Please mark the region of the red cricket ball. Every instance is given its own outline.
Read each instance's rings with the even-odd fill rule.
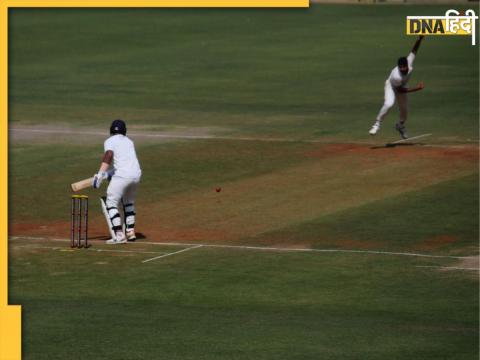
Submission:
[[[221,190],[220,186],[219,188],[218,186],[215,190],[216,192],[220,192]]]

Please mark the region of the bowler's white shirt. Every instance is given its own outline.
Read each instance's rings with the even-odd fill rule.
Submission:
[[[415,54],[411,52],[408,56],[407,58],[408,64],[408,73],[405,75],[402,74],[399,69],[398,66],[394,68],[391,72],[389,78],[386,80],[389,81],[393,88],[404,87],[410,79],[411,73],[413,70],[413,62],[415,58]]]
[[[114,176],[116,176],[128,179],[133,179],[140,178],[141,174],[141,169],[136,154],[134,143],[128,137],[121,134],[115,134],[107,139],[104,144],[104,152],[111,150],[113,153],[113,165],[115,172]]]

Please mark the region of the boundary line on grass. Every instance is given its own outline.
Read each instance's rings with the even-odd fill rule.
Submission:
[[[290,248],[272,247],[233,245],[211,244],[188,243],[170,242],[146,242],[142,241],[129,244],[126,246],[135,245],[141,245],[178,246],[189,247],[188,250],[192,249],[196,247],[233,249],[244,250],[270,251],[291,252],[301,252],[324,253],[341,253],[364,254],[382,255],[401,256],[415,257],[436,258],[459,259],[466,259],[475,257],[478,255],[466,256],[434,255],[417,253],[399,252],[393,252],[373,250],[359,250],[337,249],[323,249],[301,248]],[[67,242],[71,240],[67,239],[20,236],[12,236],[8,239],[15,240],[19,240],[23,239],[28,240],[43,240]],[[181,252],[187,250],[187,248],[179,251]],[[175,253],[171,253],[172,256]]]

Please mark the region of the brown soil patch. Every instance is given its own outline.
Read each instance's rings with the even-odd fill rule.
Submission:
[[[28,222],[30,223],[22,222],[9,223],[9,236],[24,236],[58,238],[66,239],[70,238],[70,222],[66,221],[60,221],[56,222]],[[105,222],[104,218],[94,218],[89,220],[89,238],[94,239],[106,239],[110,238]]]
[[[467,145],[451,147],[412,145],[408,145],[389,147],[383,147],[373,148],[368,145],[347,143],[345,144],[321,144],[316,146],[317,148],[306,153],[307,157],[324,158],[334,156],[342,156],[361,155],[362,157],[388,159],[391,161],[399,158],[403,159],[408,158],[436,158],[463,159],[469,161],[478,161],[479,157],[478,147],[475,145]]]
[[[196,228],[174,228],[159,224],[157,228],[151,228],[145,235],[147,241],[170,242],[185,242],[185,243],[198,241],[221,242],[229,238],[229,234],[224,231],[212,229]],[[139,228],[145,228],[141,227],[141,223],[139,223]]]
[[[229,182],[166,197],[149,204],[140,204],[137,230],[145,234],[147,241],[172,242],[241,243],[258,235],[281,229],[333,213],[411,191],[415,191],[442,182],[474,173],[478,167],[478,151],[476,145],[451,148],[416,146],[404,146],[392,148],[373,149],[367,145],[349,144],[313,144],[312,151],[306,154],[312,161],[302,161],[296,166],[249,178]],[[17,222],[10,224],[10,234],[69,238],[69,221],[49,223]],[[104,218],[92,219],[89,232],[91,237],[108,237]],[[440,237],[426,240],[421,246],[426,250],[433,250],[455,242],[453,237]],[[335,242],[344,249],[366,249],[379,248],[380,244],[347,240]],[[294,247],[311,246],[300,239],[290,239],[289,244]],[[273,244],[283,243],[282,239],[265,240]],[[215,192],[215,186],[222,186],[222,192]]]
[[[457,237],[450,235],[440,235],[432,238],[430,238],[416,245],[415,244],[414,250],[418,251],[422,251],[437,250],[450,245],[454,243],[458,240]]]
[[[210,237],[202,240],[237,242],[242,239],[293,225],[331,213],[409,191],[417,190],[444,181],[475,172],[476,154],[473,150],[455,150],[431,148],[420,150],[420,155],[411,148],[398,150],[399,156],[385,153],[379,153],[364,146],[346,144],[323,146],[332,156],[321,155],[317,161],[305,163],[269,174],[222,184],[222,192],[217,193],[211,189],[207,189],[176,195],[153,204],[145,213],[162,214],[163,232],[175,234],[179,229],[201,241],[201,236],[206,235]],[[446,154],[456,158],[451,161],[437,161]],[[351,244],[359,247],[365,244]],[[364,154],[373,154],[370,158]]]
[[[192,242],[207,239],[213,241],[222,241],[230,236],[220,231],[190,228],[186,229],[166,227],[160,224],[154,227],[150,225],[145,224],[145,221],[140,220],[138,224],[138,229],[142,229],[142,240],[146,241],[165,242]],[[17,222],[9,225],[9,236],[23,236],[70,239],[70,222],[63,221],[63,222],[36,223],[36,222],[31,223]],[[103,217],[91,219],[89,226],[89,238],[93,240],[108,240],[110,236]]]

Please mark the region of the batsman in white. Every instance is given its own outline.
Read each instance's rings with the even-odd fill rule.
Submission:
[[[379,130],[382,122],[391,108],[394,104],[396,99],[398,103],[400,112],[400,118],[395,127],[403,139],[407,139],[408,137],[406,130],[405,123],[407,119],[407,110],[408,106],[407,101],[407,93],[418,91],[424,88],[423,82],[420,82],[415,88],[407,88],[406,86],[413,70],[413,63],[424,36],[420,36],[415,43],[410,53],[407,57],[400,57],[398,60],[398,66],[393,69],[385,83],[384,92],[384,103],[378,115],[374,124],[369,132],[371,135],[375,135]]]
[[[111,239],[106,241],[107,244],[122,244],[127,242],[136,240],[135,229],[135,200],[137,187],[140,181],[142,172],[136,154],[135,147],[133,141],[126,136],[127,129],[124,121],[119,119],[113,121],[110,128],[110,137],[104,142],[104,155],[98,173],[94,175],[93,184],[93,188],[99,188],[102,181],[111,176],[111,180],[107,190],[107,194],[105,202],[106,209],[108,216],[109,224],[114,235]],[[121,216],[118,209],[123,202],[125,221],[125,233],[123,230]]]

